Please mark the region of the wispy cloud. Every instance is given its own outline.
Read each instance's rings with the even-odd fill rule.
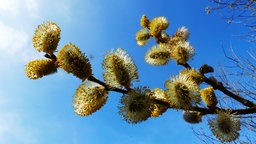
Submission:
[[[12,15],[14,14],[18,14],[19,10],[19,1],[17,0],[0,0],[1,5],[0,6],[0,12],[3,12],[8,13]]]
[[[16,54],[21,51],[21,47],[24,47],[28,42],[28,35],[25,31],[12,28],[12,27],[6,25],[2,22],[0,22],[0,29],[1,33],[0,38],[0,49],[2,52]]]
[[[42,122],[37,122],[31,123],[27,122],[36,120],[34,113],[30,114],[25,107],[26,103],[32,102],[26,96],[24,101],[17,98],[17,96],[23,96],[26,94],[19,93],[11,87],[13,85],[17,86],[21,89],[25,88],[25,84],[10,76],[9,72],[23,73],[20,71],[15,71],[30,60],[37,58],[42,58],[43,53],[38,53],[33,47],[32,41],[33,33],[37,25],[46,20],[58,20],[63,23],[70,22],[74,17],[78,18],[82,14],[89,14],[90,10],[94,8],[90,5],[86,5],[83,12],[74,14],[73,12],[76,8],[72,0],[53,0],[55,1],[47,0],[0,0],[0,62],[1,60],[0,67],[1,72],[0,79],[4,79],[8,80],[2,86],[5,84],[10,86],[5,86],[0,88],[0,143],[9,144],[17,143],[22,144],[28,144],[45,143],[41,141],[47,140],[49,133],[51,133],[55,136],[57,136],[56,141],[63,138],[60,137],[70,131],[62,130],[67,127],[60,119],[52,119],[42,118]],[[13,102],[22,103],[20,106],[13,104]],[[7,96],[5,95],[3,91],[11,93]],[[74,136],[74,143],[78,142]],[[10,65],[10,60],[14,65]],[[60,71],[62,75],[65,71]],[[15,66],[19,64],[17,68]],[[23,113],[19,112],[23,110]]]
[[[1,5],[0,6],[0,12],[5,13],[3,14],[8,14],[9,17],[15,16],[17,18],[19,16],[23,15],[23,18],[25,18],[23,14],[26,13],[27,15],[25,16],[29,16],[36,17],[38,16],[39,4],[40,1],[36,0],[0,0]]]
[[[30,60],[40,57],[42,58],[42,54],[38,53],[33,49],[32,44],[32,35],[36,25],[41,24],[36,21],[43,21],[51,19],[54,11],[54,17],[63,19],[64,21],[68,21],[71,19],[72,15],[70,4],[71,1],[67,0],[62,1],[58,0],[57,1],[43,0],[0,0],[0,14],[1,18],[0,23],[0,55],[2,60],[6,57],[6,61],[15,60],[20,63],[20,62],[25,63]]]
[[[8,61],[12,60],[17,60],[17,62],[22,62],[22,63],[26,62],[30,59],[35,59],[33,58],[40,56],[36,54],[35,54],[32,48],[31,41],[29,36],[28,33],[21,29],[16,29],[7,25],[0,21],[0,32],[1,30],[0,39],[0,56],[6,58],[8,58]]]
[[[33,47],[32,41],[33,31],[39,23],[37,22],[47,16],[43,15],[45,11],[49,8],[54,9],[52,5],[49,5],[52,1],[44,0],[0,0],[0,62],[1,60],[0,66],[1,74],[0,79],[7,79],[9,80],[3,83],[10,85],[17,84],[22,88],[22,82],[17,82],[17,80],[10,76],[9,71],[14,71],[19,68],[30,60],[37,58],[42,58],[43,53],[38,53]],[[39,133],[41,134],[46,130],[42,129],[35,128],[36,126],[27,121],[34,121],[34,115],[30,115],[26,113],[26,108],[22,109],[25,104],[18,106],[12,102],[23,103],[26,101],[22,101],[16,97],[14,97],[18,95],[12,88],[8,86],[0,87],[0,143],[3,144],[33,144],[42,143],[42,136],[37,134]],[[42,8],[41,5],[47,3],[46,7]],[[63,4],[67,8],[62,9],[69,11],[67,5]],[[61,17],[60,15],[56,15],[56,17]],[[16,73],[23,73],[20,71]],[[47,121],[46,123],[52,123]],[[57,5],[54,6],[56,9]],[[19,111],[23,111],[22,113]],[[8,77],[10,78],[3,78]]]
[[[25,0],[25,4],[26,4],[27,11],[31,17],[38,18],[39,17],[38,13],[39,15],[39,1],[35,0]]]
[[[38,1],[34,0],[0,0],[1,5],[0,6],[0,15],[2,18],[0,21],[0,53],[1,59],[7,61],[5,62],[11,61],[15,61],[19,63],[24,63],[28,61],[28,60],[32,58],[32,59],[39,56],[33,53],[31,41],[31,32],[26,28],[33,24],[29,21],[38,17],[38,12],[39,8],[38,5]]]

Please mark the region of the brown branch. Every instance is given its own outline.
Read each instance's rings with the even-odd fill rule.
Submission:
[[[200,112],[203,115],[211,114],[215,114],[219,111],[227,111],[231,113],[232,114],[238,115],[245,114],[249,114],[256,113],[256,105],[254,106],[249,108],[243,109],[233,109],[235,110],[229,109],[222,109],[218,107],[212,108],[193,107],[191,107],[191,110]],[[118,92],[123,94],[127,94],[129,92],[126,90],[118,88],[114,88],[109,86],[105,83],[99,80],[92,75],[87,79],[89,80],[99,84],[103,86],[109,90],[109,91],[113,91]],[[158,104],[163,105],[169,108],[175,108],[171,106],[170,105],[168,102],[166,102],[160,100],[156,100],[155,98],[155,102]],[[188,64],[186,65],[190,67]],[[183,109],[182,107],[181,109]]]
[[[187,63],[183,64],[183,66],[187,69],[191,69],[191,66]]]
[[[217,83],[206,77],[205,78],[205,82],[212,86],[214,86],[212,87],[221,91],[227,95],[247,106],[251,108],[243,109],[233,109],[235,110],[229,109],[222,109],[218,107],[212,108],[193,107],[190,109],[196,111],[201,112],[202,115],[211,114],[216,114],[218,110],[219,111],[228,111],[232,114],[238,115],[243,114],[249,114],[256,113],[256,105],[255,105],[250,101],[243,98],[237,95],[236,95],[228,90],[222,85],[218,85]],[[112,87],[106,84],[105,82],[101,81],[93,76],[92,74],[88,79],[89,80],[99,84],[105,87],[107,90],[112,91],[118,92],[123,94],[127,94],[128,92],[128,90]],[[168,107],[169,108],[173,108],[169,103],[154,99],[157,104],[160,104]],[[191,66],[190,65],[186,63],[185,65],[182,65],[187,68],[191,68]],[[183,109],[182,107],[181,109]]]
[[[57,59],[56,55],[52,54],[50,54],[46,53],[44,56],[49,59],[50,59],[55,62],[57,61]]]
[[[256,106],[252,107],[244,109],[222,109],[218,107],[213,108],[209,109],[211,108],[194,107],[191,107],[191,110],[200,112],[202,115],[213,114],[217,114],[219,110],[220,111],[225,111],[230,112],[230,113],[235,115],[250,114],[256,113]],[[156,100],[155,98],[155,102],[158,104],[163,105],[169,108],[172,108],[168,102],[160,101],[162,100]],[[179,108],[182,109],[184,108]]]
[[[101,81],[96,78],[92,75],[87,79],[89,80],[99,84],[103,86],[109,91],[113,91],[118,92],[123,94],[127,94],[128,92],[128,91],[123,89],[112,87]]]
[[[254,103],[240,96],[233,93],[225,88],[221,83],[217,83],[208,78],[204,76],[205,80],[204,78],[204,82],[210,85],[215,89],[218,89],[219,90],[228,96],[229,96],[237,101],[241,103],[245,106],[252,107],[254,106]]]
[[[256,106],[244,109],[232,109],[234,110],[226,109],[222,109],[217,107],[214,109],[210,109],[197,107],[193,107],[195,111],[198,111],[202,113],[202,115],[211,114],[216,114],[218,110],[219,111],[226,111],[231,113],[232,114],[236,115],[251,114],[256,113],[256,107],[254,107]]]
[[[237,101],[241,103],[245,106],[252,107],[256,105],[252,102],[240,96],[233,93],[224,87],[221,82],[216,82],[210,79],[205,76],[204,77],[204,82],[212,86],[214,89],[218,89],[219,90],[228,96],[229,96]],[[190,68],[192,67],[187,63],[183,65],[184,67],[189,69]]]

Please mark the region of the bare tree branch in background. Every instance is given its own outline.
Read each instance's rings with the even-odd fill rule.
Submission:
[[[243,36],[248,37],[250,41],[255,42],[256,40],[256,0],[210,0],[213,4],[213,6],[207,6],[205,9],[207,13],[208,14],[214,11],[219,11],[222,16],[226,21],[227,19],[227,23],[234,23],[241,24],[248,28],[248,33],[242,34],[238,34],[239,36]]]
[[[247,51],[248,55],[247,57],[243,57],[239,56],[235,53],[233,49],[230,50],[231,56],[228,56],[224,51],[225,56],[235,65],[232,67],[221,67],[220,69],[220,73],[219,77],[225,84],[228,89],[232,89],[233,92],[238,93],[247,99],[256,100],[256,63],[255,50],[249,50]]]
[[[223,83],[224,87],[236,94],[241,96],[249,100],[256,101],[256,59],[255,50],[252,49],[247,51],[247,56],[243,57],[236,54],[232,48],[228,51],[229,55],[224,50],[224,53],[227,59],[230,60],[233,65],[231,66],[220,66],[219,73],[216,77]],[[250,114],[248,115],[238,115],[235,117],[240,119],[243,132],[240,133],[240,138],[232,143],[237,144],[252,144],[256,143],[255,135],[252,135],[256,133],[256,116]],[[197,137],[205,143],[219,143],[216,138],[209,135],[202,129],[193,129],[193,130]],[[239,105],[235,101],[231,101],[228,97],[219,97],[220,101],[220,105],[226,107],[240,107],[243,105]]]

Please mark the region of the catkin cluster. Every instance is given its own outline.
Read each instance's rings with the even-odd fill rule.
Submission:
[[[206,78],[203,74],[209,73],[215,71],[212,67],[206,64],[202,65],[202,67],[198,70],[188,67],[187,63],[194,55],[194,48],[190,44],[188,40],[190,34],[187,28],[183,26],[176,31],[171,37],[165,32],[168,28],[169,24],[168,20],[164,17],[157,17],[150,20],[144,15],[140,19],[140,24],[142,27],[136,34],[136,41],[139,46],[144,46],[149,42],[150,37],[154,38],[157,44],[156,46],[152,46],[145,54],[145,61],[149,64],[156,66],[165,65],[172,59],[175,60],[178,65],[182,65],[186,67],[186,69],[181,70],[178,75],[172,75],[170,79],[165,82],[165,89],[164,93],[165,97],[162,101],[168,102],[171,108],[184,110],[183,115],[183,119],[187,122],[193,124],[198,123],[202,121],[202,115],[199,111],[194,111],[193,108],[199,105],[206,105],[210,109],[214,109],[218,103],[213,87],[209,87],[200,89],[201,85]],[[218,117],[209,121],[210,128],[215,136],[222,142],[229,142],[235,140],[239,135],[238,131],[240,128],[240,121],[231,117],[230,113],[224,113],[222,112],[218,114]],[[161,110],[161,113],[165,111],[164,106]],[[159,110],[159,108],[155,108],[155,111]],[[201,101],[202,98],[203,104]]]
[[[182,65],[186,64],[187,61],[193,57],[194,53],[194,49],[190,44],[188,41],[189,36],[189,32],[187,28],[183,26],[183,27],[179,28],[171,37],[165,32],[169,25],[167,18],[163,17],[157,17],[150,21],[145,15],[143,15],[140,20],[140,24],[142,27],[136,34],[136,40],[138,45],[141,46],[145,46],[150,38],[151,37],[153,37],[156,41],[158,45],[159,46],[154,46],[150,49],[148,51],[145,55],[145,61],[150,64],[159,66],[160,65],[166,65],[169,61],[170,59],[174,59],[178,64]]]
[[[189,123],[194,124],[201,122],[203,114],[193,108],[203,104],[201,98],[208,109],[214,109],[218,103],[213,87],[208,87],[200,90],[200,85],[204,82],[205,78],[204,74],[214,71],[212,67],[205,64],[198,70],[190,67],[187,63],[194,55],[194,49],[190,44],[188,40],[190,34],[187,28],[183,26],[176,31],[171,37],[165,31],[170,26],[167,18],[161,16],[149,20],[144,14],[140,20],[141,29],[136,34],[136,41],[139,46],[145,46],[152,36],[158,44],[147,51],[145,55],[145,61],[149,64],[157,66],[163,65],[167,65],[171,59],[175,60],[178,65],[183,65],[187,68],[182,70],[176,75],[172,75],[164,84],[165,90],[158,88],[152,90],[148,87],[137,86],[133,88],[134,82],[139,80],[138,69],[130,55],[122,48],[109,51],[104,55],[104,59],[102,63],[104,83],[93,76],[91,65],[88,58],[76,45],[69,43],[63,46],[58,52],[56,51],[60,38],[60,28],[55,22],[47,22],[39,25],[35,31],[33,38],[33,46],[39,52],[44,52],[47,59],[39,59],[28,62],[25,69],[25,73],[29,79],[37,79],[50,74],[57,72],[57,68],[61,68],[67,72],[84,81],[77,89],[73,97],[73,104],[74,112],[80,116],[87,116],[92,114],[103,107],[107,100],[109,91],[118,91],[123,93],[118,107],[120,116],[129,123],[135,124],[146,120],[151,117],[157,117],[163,114],[169,108],[184,110],[182,115],[184,120]],[[208,121],[209,126],[213,134],[222,142],[229,142],[238,139],[240,127],[240,121],[227,112],[217,111],[217,117]]]
[[[83,80],[87,79],[88,77],[92,75],[91,65],[88,58],[87,58],[85,54],[82,53],[77,46],[71,43],[66,44],[65,46],[58,51],[57,57],[56,58],[55,54],[60,38],[60,28],[56,23],[52,22],[46,22],[40,25],[39,25],[35,31],[33,38],[33,45],[35,49],[39,52],[45,52],[45,57],[49,59],[47,60],[43,59],[35,60],[31,61],[26,65],[25,72],[28,78],[33,79],[37,79],[50,74],[57,72],[57,68],[59,67],[65,70],[66,72],[71,73],[77,77]]]
[[[59,27],[56,23],[52,22],[47,22],[38,26],[36,30],[35,31],[32,41],[33,41],[33,47],[39,52],[45,52],[47,56],[51,59],[45,60],[47,59],[39,59],[30,61],[26,66],[25,71],[27,77],[34,80],[53,73],[57,72],[58,65],[56,63],[56,58],[53,53],[54,53],[57,48],[60,38],[60,31],[61,31]]]

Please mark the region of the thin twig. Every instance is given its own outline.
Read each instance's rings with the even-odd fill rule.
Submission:
[[[123,94],[127,94],[128,92],[128,91],[123,89],[112,87],[103,82],[96,78],[92,75],[87,79],[89,80],[99,84],[103,86],[109,91],[113,91],[118,92]]]

